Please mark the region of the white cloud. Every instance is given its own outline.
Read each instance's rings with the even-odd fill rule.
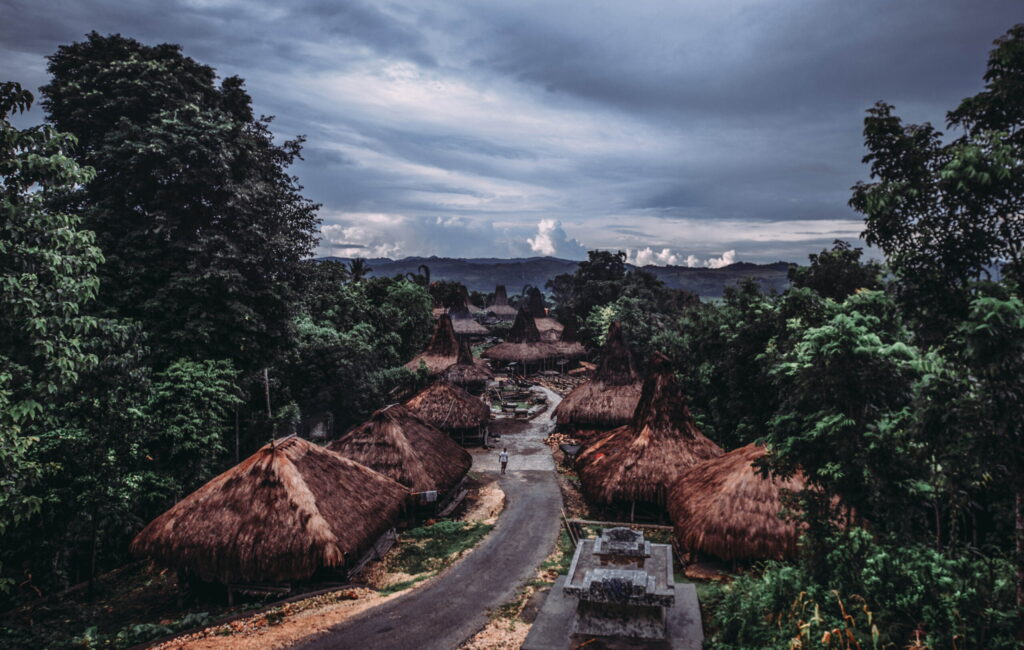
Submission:
[[[660,266],[685,266],[691,268],[699,267],[718,268],[730,265],[736,261],[736,250],[725,251],[720,257],[713,257],[702,261],[698,256],[691,254],[683,258],[681,254],[674,253],[671,248],[662,248],[660,252],[648,247],[644,248],[632,249],[627,249],[627,262],[640,267],[651,265]]]
[[[572,259],[582,259],[586,253],[586,249],[578,240],[569,238],[562,226],[561,222],[551,219],[543,219],[537,225],[537,232],[535,236],[526,240],[533,252],[544,256],[561,257]]]
[[[710,258],[704,262],[704,266],[714,269],[721,268],[733,264],[736,260],[736,250],[730,250],[725,252],[724,252],[722,256],[718,258]]]

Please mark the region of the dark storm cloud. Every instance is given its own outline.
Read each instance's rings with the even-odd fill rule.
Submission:
[[[176,0],[165,2],[0,0],[0,52],[5,76],[34,88],[46,82],[44,56],[93,30],[127,35],[148,43],[179,42],[185,54],[245,80],[258,112],[277,115],[273,130],[282,137],[307,134],[306,158],[294,168],[310,197],[324,205],[325,246],[390,254],[580,254],[580,245],[647,250],[656,264],[671,259],[720,260],[731,250],[739,260],[801,259],[839,237],[856,237],[858,216],[846,206],[852,183],[866,178],[861,133],[863,111],[877,100],[890,101],[907,120],[942,123],[946,111],[980,88],[990,43],[1021,17],[1019,2],[966,0],[729,2],[661,1],[462,2],[319,0],[290,3],[248,0]],[[39,111],[18,120],[41,120]]]

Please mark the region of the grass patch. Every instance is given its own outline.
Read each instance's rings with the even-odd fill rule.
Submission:
[[[571,565],[575,548],[567,532],[563,526],[560,530],[556,546],[556,552],[543,561],[540,567],[541,571],[555,571],[560,575],[566,575]]]
[[[436,572],[432,572],[428,573],[425,573],[408,580],[397,582],[379,590],[379,593],[383,595],[389,595],[409,588],[416,584],[433,576]]]
[[[442,521],[432,525],[413,528],[404,533],[398,550],[391,564],[392,568],[409,574],[434,573],[449,565],[465,551],[475,546],[492,529],[494,525],[480,522]]]

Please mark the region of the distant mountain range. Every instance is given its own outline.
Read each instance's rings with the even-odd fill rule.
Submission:
[[[543,288],[545,283],[556,275],[575,272],[579,261],[548,257],[517,258],[513,259],[473,258],[408,257],[398,260],[383,258],[366,259],[373,272],[369,275],[386,276],[417,272],[419,265],[429,266],[431,280],[445,280],[461,282],[471,290],[491,293],[496,285],[505,284],[510,294],[517,292],[526,284]],[[718,269],[671,266],[646,266],[642,268],[658,277],[670,287],[684,289],[704,297],[720,297],[725,287],[733,285],[749,276],[758,280],[764,290],[784,291],[788,286],[787,273],[790,263],[782,262],[763,264],[738,262]],[[347,262],[350,258],[324,257],[319,259],[334,260]]]

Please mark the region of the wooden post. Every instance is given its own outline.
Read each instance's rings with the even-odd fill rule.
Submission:
[[[263,368],[263,377],[265,392],[265,399],[266,403],[267,415],[268,419],[272,417],[271,405],[270,396],[269,381],[268,368]]]

